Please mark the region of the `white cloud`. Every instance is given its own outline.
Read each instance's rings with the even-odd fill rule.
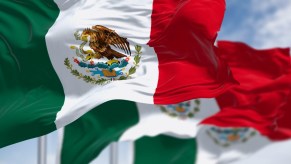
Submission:
[[[256,45],[260,47],[284,46],[291,46],[291,1],[287,2],[276,8],[274,12],[270,14],[267,13],[262,19],[255,22],[254,23],[256,31],[256,36],[254,39]]]
[[[253,11],[260,12],[266,12],[275,8],[280,8],[286,4],[290,4],[290,0],[263,0],[265,1],[259,0],[252,0],[251,3],[251,8]]]
[[[291,0],[263,0],[265,1],[258,0],[254,0],[250,2],[249,13],[251,16],[245,20],[246,26],[251,28],[244,30],[252,30],[253,35],[248,37],[252,37],[253,46],[261,48],[266,48],[282,46],[283,47],[291,47],[291,31],[290,33],[291,25]]]
[[[239,41],[245,42],[256,48],[286,47],[291,47],[291,0],[247,0],[243,1],[231,0],[227,0],[227,6],[228,10],[227,15],[227,21],[224,23],[218,39]]]

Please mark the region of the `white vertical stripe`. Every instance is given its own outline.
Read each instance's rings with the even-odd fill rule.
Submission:
[[[57,128],[64,126],[78,118],[85,113],[96,106],[109,100],[116,99],[121,99],[147,103],[153,103],[153,97],[158,81],[158,60],[153,49],[145,45],[149,40],[150,35],[152,4],[152,0],[121,0],[117,1],[113,0],[80,0],[78,1],[70,0],[64,1],[56,1],[61,9],[58,19],[50,29],[46,36],[46,42],[51,62],[59,77],[63,86],[65,94],[65,102],[55,121]],[[89,84],[71,74],[64,64],[65,57],[70,59],[73,67],[78,69],[81,73],[86,74],[85,70],[74,63],[72,58],[75,56],[75,52],[69,47],[72,45],[79,46],[82,41],[76,41],[73,34],[77,30],[81,30],[92,27],[94,25],[102,25],[115,30],[121,37],[126,37],[130,43],[132,52],[134,55],[134,45],[138,44],[142,46],[142,57],[140,66],[135,74],[133,79],[112,82],[104,86]]]
[[[291,150],[291,141],[290,139],[285,141],[280,141],[274,142],[261,149],[254,153],[244,159],[241,160],[234,163],[232,164],[260,164],[258,163],[267,164],[290,164],[291,162],[291,158],[290,154]]]
[[[196,164],[233,164],[233,163],[244,159],[251,155],[255,152],[258,151],[271,143],[271,142],[267,137],[260,135],[257,131],[257,134],[245,142],[240,142],[234,143],[230,146],[228,147],[224,147],[215,143],[214,140],[209,137],[206,132],[211,126],[203,126],[200,130],[197,136],[197,144],[198,150]]]
[[[139,121],[136,125],[130,128],[121,136],[120,140],[122,141],[131,140],[135,140],[141,137],[146,136],[155,136],[161,134],[166,134],[174,137],[183,138],[189,138],[196,137],[196,134],[199,128],[198,125],[201,120],[214,114],[219,111],[219,109],[215,99],[201,99],[200,111],[192,118],[187,118],[183,119],[175,117],[170,116],[162,111],[158,106],[149,104],[144,104],[138,103]],[[194,106],[192,103],[192,109]]]

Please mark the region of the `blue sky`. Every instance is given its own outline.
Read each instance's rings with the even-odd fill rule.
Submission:
[[[227,0],[227,9],[224,21],[218,39],[227,40],[240,41],[245,42],[257,48],[269,48],[279,46],[287,47],[291,45],[291,1],[289,0]],[[37,139],[32,139],[27,141],[16,144],[0,149],[0,164],[37,164]],[[57,134],[55,133],[48,135],[48,164],[55,163],[55,157],[57,142]],[[108,160],[108,151],[103,154],[102,159]]]
[[[256,48],[268,48],[276,46],[283,46],[287,47],[291,45],[291,35],[290,30],[291,24],[291,1],[289,0],[245,0],[241,1],[235,0],[227,0],[227,9],[222,28],[218,39],[241,41],[245,42]]]

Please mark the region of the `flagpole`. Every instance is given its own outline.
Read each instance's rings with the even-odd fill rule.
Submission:
[[[134,164],[134,160],[135,150],[135,142],[133,141],[127,141],[128,145],[127,151],[128,149],[127,153],[128,151],[128,157],[129,159],[128,164]]]
[[[110,146],[110,164],[118,164],[118,143],[116,142],[112,142]]]
[[[46,135],[39,137],[38,140],[38,164],[46,164],[46,139],[47,141]]]

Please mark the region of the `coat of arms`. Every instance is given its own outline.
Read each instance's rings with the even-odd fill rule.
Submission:
[[[102,85],[115,80],[125,80],[130,78],[135,73],[137,68],[139,65],[141,57],[141,51],[142,47],[138,45],[135,45],[135,51],[134,55],[132,54],[129,43],[126,38],[119,36],[115,31],[104,26],[96,25],[91,28],[87,28],[82,31],[76,31],[74,34],[76,40],[83,42],[78,46],[71,46],[70,48],[75,51],[75,55],[72,59],[83,71],[78,70],[73,68],[73,66],[68,58],[65,59],[64,63],[74,76],[85,81],[85,82],[93,84]]]
[[[210,129],[206,131],[207,135],[218,145],[222,146],[223,147],[228,147],[234,144],[238,143],[242,143],[246,142],[251,138],[256,135],[256,131],[255,131],[250,128],[227,128],[211,127]]]
[[[200,108],[199,110],[200,104],[200,100],[198,99],[195,100],[182,102],[177,104],[161,105],[159,105],[159,107],[161,110],[163,112],[169,115],[169,116],[176,117],[180,119],[185,119],[194,117],[197,112],[199,112]]]

